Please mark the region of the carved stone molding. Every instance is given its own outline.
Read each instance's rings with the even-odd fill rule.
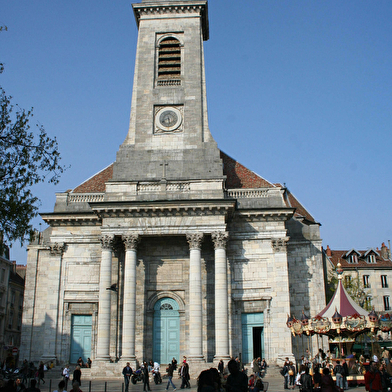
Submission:
[[[272,239],[271,243],[273,251],[276,253],[278,252],[282,252],[286,251],[286,243],[288,241],[284,238],[280,238],[278,239]]]
[[[65,244],[63,243],[52,243],[48,246],[50,246],[50,255],[55,256],[61,256],[65,250]]]
[[[214,243],[214,248],[217,249],[223,248],[224,249],[226,248],[226,244],[229,236],[228,232],[218,231],[216,232],[214,232],[211,234],[212,240]]]
[[[140,242],[140,238],[138,234],[129,234],[127,235],[123,235],[122,237],[125,247],[126,250],[136,250],[137,248],[138,243]]]
[[[202,244],[204,234],[199,232],[194,233],[188,234],[187,233],[186,237],[189,244],[190,249],[201,249],[201,242]]]
[[[103,249],[108,249],[112,250],[114,243],[114,235],[104,235],[100,237],[101,244]]]

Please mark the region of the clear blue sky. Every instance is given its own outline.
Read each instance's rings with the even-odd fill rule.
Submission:
[[[391,213],[392,133],[392,2],[388,0],[324,0],[316,1],[294,0],[209,0],[210,41],[205,42],[206,73],[210,129],[220,149],[269,181],[284,183],[321,225],[322,246],[330,245],[332,249],[367,249],[392,239]],[[49,134],[58,138],[63,164],[70,166],[58,186],[40,185],[34,189],[42,201],[41,212],[53,212],[55,193],[73,188],[114,161],[119,146],[125,138],[128,128],[137,36],[137,30],[130,1],[126,0],[61,0],[0,0],[0,24],[8,26],[8,32],[0,32],[0,61],[5,62],[5,72],[0,75],[0,83],[22,108],[34,107],[34,119],[45,127]],[[19,263],[26,263],[26,252],[15,245],[10,256]]]

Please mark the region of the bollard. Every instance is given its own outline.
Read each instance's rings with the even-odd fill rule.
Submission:
[[[105,380],[105,387],[104,392],[107,392],[107,383]]]
[[[52,391],[52,379],[50,379],[49,382],[49,391]]]
[[[122,392],[124,392],[124,386],[125,386],[123,382],[122,384]]]
[[[91,392],[91,379],[89,382],[89,392]]]

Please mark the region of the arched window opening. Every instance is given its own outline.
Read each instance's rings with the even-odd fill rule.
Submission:
[[[158,85],[177,85],[181,84],[181,51],[180,42],[176,39],[172,37],[164,38],[160,43],[158,51]]]

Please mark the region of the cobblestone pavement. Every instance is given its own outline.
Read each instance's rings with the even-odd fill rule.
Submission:
[[[82,384],[81,388],[83,392],[124,392],[124,388],[123,379],[121,378],[115,380],[113,379],[105,381],[104,379],[96,378],[90,380],[86,380],[82,379]],[[268,392],[291,392],[283,389],[283,377],[278,374],[268,374],[263,378],[263,382],[268,383]],[[47,379],[46,383],[39,387],[42,392],[52,392],[57,389],[57,385],[60,379]],[[164,378],[162,384],[155,385],[153,381],[150,382],[151,392],[165,392],[167,384],[167,378]],[[136,385],[130,384],[129,388],[129,392],[143,392],[143,383],[139,382]],[[183,391],[196,392],[197,390],[197,384],[195,379],[191,379],[191,390],[186,389]],[[353,392],[365,392],[365,388],[362,386],[349,388]],[[181,380],[176,377],[173,381],[177,388],[178,392],[180,391]],[[173,392],[171,385],[168,392]],[[292,392],[299,392],[298,387]],[[68,388],[68,392],[71,388],[69,383]]]

